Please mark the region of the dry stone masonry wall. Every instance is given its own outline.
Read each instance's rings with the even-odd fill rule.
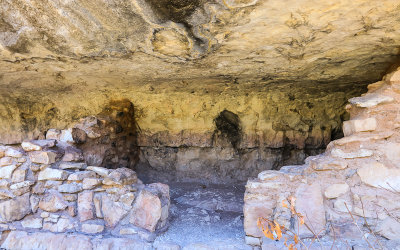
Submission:
[[[5,146],[0,146],[0,229],[2,233],[2,248],[10,249],[37,248],[55,249],[59,247],[66,247],[66,241],[77,249],[105,249],[117,246],[152,247],[147,241],[152,241],[157,233],[167,228],[170,202],[168,185],[158,183],[145,185],[138,179],[136,173],[131,169],[124,167],[113,169],[89,165],[83,159],[87,152],[81,150],[74,145],[77,137],[74,129],[59,130],[50,129],[46,135],[46,139],[39,140],[25,141],[19,145]],[[98,139],[102,136],[101,130],[97,135],[95,128],[100,124],[96,117],[88,117],[74,127],[79,129],[85,133],[78,132],[80,138]],[[95,126],[82,126],[95,121]],[[64,233],[59,236],[53,233]],[[83,143],[82,139],[77,142]]]
[[[286,208],[281,201],[287,202],[292,195],[296,200],[295,205],[298,212],[304,216],[306,224],[310,225],[315,232],[321,232],[321,236],[327,234],[333,237],[335,233],[342,238],[361,238],[362,235],[355,226],[351,217],[352,214],[358,224],[366,226],[364,218],[375,233],[388,239],[395,240],[400,240],[400,192],[400,132],[400,115],[399,111],[400,99],[400,68],[385,76],[383,80],[368,86],[368,92],[360,97],[351,98],[346,108],[352,119],[343,123],[345,137],[331,142],[324,154],[307,158],[304,166],[285,166],[279,171],[263,171],[255,178],[248,181],[246,187],[244,211],[244,229],[250,240],[260,243],[260,241],[249,237],[262,237],[262,232],[257,226],[257,220],[260,216],[276,221],[288,228],[294,228],[298,224],[296,217],[291,215],[290,208]],[[313,237],[312,232],[304,226],[300,228],[300,237]],[[363,233],[369,233],[368,229],[364,226]]]

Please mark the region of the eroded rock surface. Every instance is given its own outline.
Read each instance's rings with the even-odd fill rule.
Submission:
[[[351,120],[344,126],[353,125],[352,133],[341,139],[333,141],[328,145],[327,150],[323,155],[313,156],[306,159],[306,164],[299,166],[285,166],[279,171],[269,171],[261,172],[256,179],[250,179],[246,186],[244,213],[245,217],[244,226],[247,235],[253,237],[262,237],[262,232],[257,226],[257,218],[264,217],[276,221],[289,228],[295,229],[301,218],[290,212],[290,203],[304,218],[305,223],[309,228],[302,226],[299,232],[301,237],[313,237],[312,231],[319,232],[321,236],[327,234],[333,237],[336,229],[336,236],[346,237],[354,239],[371,230],[384,237],[391,240],[399,240],[397,232],[398,222],[400,175],[399,169],[397,141],[399,140],[399,114],[398,109],[400,97],[397,87],[400,83],[395,76],[400,72],[400,67],[396,71],[385,76],[383,81],[369,85],[369,92],[360,98],[346,106],[351,116]],[[377,126],[368,126],[358,121],[373,121]],[[358,223],[363,233],[354,227],[354,223]],[[329,222],[331,230],[327,227]],[[371,103],[371,95],[374,101]]]

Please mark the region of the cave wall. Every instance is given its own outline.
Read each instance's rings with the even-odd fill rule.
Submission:
[[[23,140],[41,138],[49,128],[68,129],[83,117],[101,114],[106,109],[110,109],[110,101],[125,99],[133,103],[132,110],[123,114],[136,124],[134,144],[140,148],[140,161],[136,167],[143,178],[158,176],[168,180],[184,180],[201,179],[214,182],[239,180],[243,181],[265,169],[276,169],[285,164],[301,164],[307,156],[320,153],[333,137],[341,137],[341,123],[346,117],[343,107],[348,99],[365,91],[365,83],[339,84],[312,82],[303,83],[300,87],[296,83],[267,81],[262,82],[239,79],[203,79],[200,86],[198,79],[173,80],[162,82],[129,82],[115,83],[116,78],[100,79],[94,76],[80,76],[64,73],[61,77],[56,75],[39,78],[19,79],[20,84],[32,90],[28,95],[17,90],[8,89],[0,94],[1,99],[0,142],[7,144],[18,143]],[[217,118],[225,109],[237,116],[238,138],[233,147],[230,135],[222,133],[217,126]],[[31,87],[38,83],[54,82],[58,83],[44,90]],[[13,77],[8,76],[5,80],[12,82]]]

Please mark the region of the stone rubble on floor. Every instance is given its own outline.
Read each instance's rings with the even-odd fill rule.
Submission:
[[[290,207],[282,207],[282,200],[288,204],[291,196],[296,199],[295,206],[298,212],[304,216],[305,223],[321,236],[333,237],[335,229],[340,234],[335,237],[345,237],[355,238],[363,236],[355,227],[351,214],[362,229],[363,233],[370,233],[365,221],[378,236],[391,240],[400,240],[400,134],[400,110],[400,82],[398,76],[400,72],[400,67],[396,72],[386,75],[383,81],[368,86],[369,92],[361,97],[352,98],[346,108],[350,115],[351,119],[343,124],[345,138],[330,142],[324,154],[307,158],[304,166],[287,166],[278,171],[269,170],[261,172],[258,177],[248,180],[246,187],[244,211],[244,227],[248,244],[258,243],[257,239],[262,239],[263,233],[257,226],[257,218],[262,217],[275,221],[294,230],[298,222],[298,217],[291,214]],[[304,225],[299,231],[299,236],[304,238],[314,236]],[[260,246],[265,244],[260,240]]]

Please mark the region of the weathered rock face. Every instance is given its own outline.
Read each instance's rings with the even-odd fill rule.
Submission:
[[[24,140],[37,138],[50,128],[66,129],[83,117],[100,114],[114,100],[126,100],[134,103],[135,113],[130,106],[120,119],[127,121],[134,115],[139,130],[137,144],[142,150],[140,169],[162,171],[179,179],[201,178],[217,182],[221,180],[244,180],[262,170],[302,162],[309,155],[319,153],[333,137],[340,133],[343,116],[343,106],[346,100],[363,92],[363,86],[378,79],[397,58],[400,43],[399,4],[392,0],[369,3],[360,0],[339,2],[295,0],[283,3],[277,0],[233,1],[169,1],[137,0],[124,3],[118,1],[94,2],[89,0],[44,2],[36,1],[2,1],[0,5],[0,143],[19,143]],[[72,128],[75,140],[89,141],[84,157],[75,151],[65,155],[66,159],[81,159],[98,164],[133,166],[138,155],[122,155],[132,143],[128,132],[115,148],[95,147],[94,151],[103,153],[104,159],[89,149],[107,137],[95,138],[97,132],[82,133],[82,128]],[[217,120],[226,109],[234,115],[232,126],[225,126]],[[61,136],[68,142],[68,133]]]
[[[296,215],[290,212],[290,208],[281,202],[296,201],[291,203],[304,218],[305,224],[322,235],[327,233],[334,234],[325,226],[329,223],[332,228],[340,228],[341,235],[354,238],[361,232],[352,232],[352,223],[358,223],[365,232],[373,230],[378,234],[388,239],[400,239],[397,233],[400,203],[398,191],[400,186],[399,144],[399,114],[398,109],[400,97],[399,87],[400,81],[397,77],[400,73],[400,67],[394,72],[386,75],[383,80],[368,86],[369,92],[360,97],[350,99],[346,107],[352,118],[345,124],[348,128],[346,137],[332,141],[323,155],[313,156],[306,159],[306,164],[299,166],[285,166],[279,171],[265,171],[260,173],[256,179],[249,179],[246,188],[244,212],[245,218],[245,231],[248,236],[261,237],[263,232],[257,227],[257,218],[262,217],[277,221],[286,227],[293,229],[299,219]],[[303,226],[299,231],[300,236],[305,237],[313,236],[310,230]]]

